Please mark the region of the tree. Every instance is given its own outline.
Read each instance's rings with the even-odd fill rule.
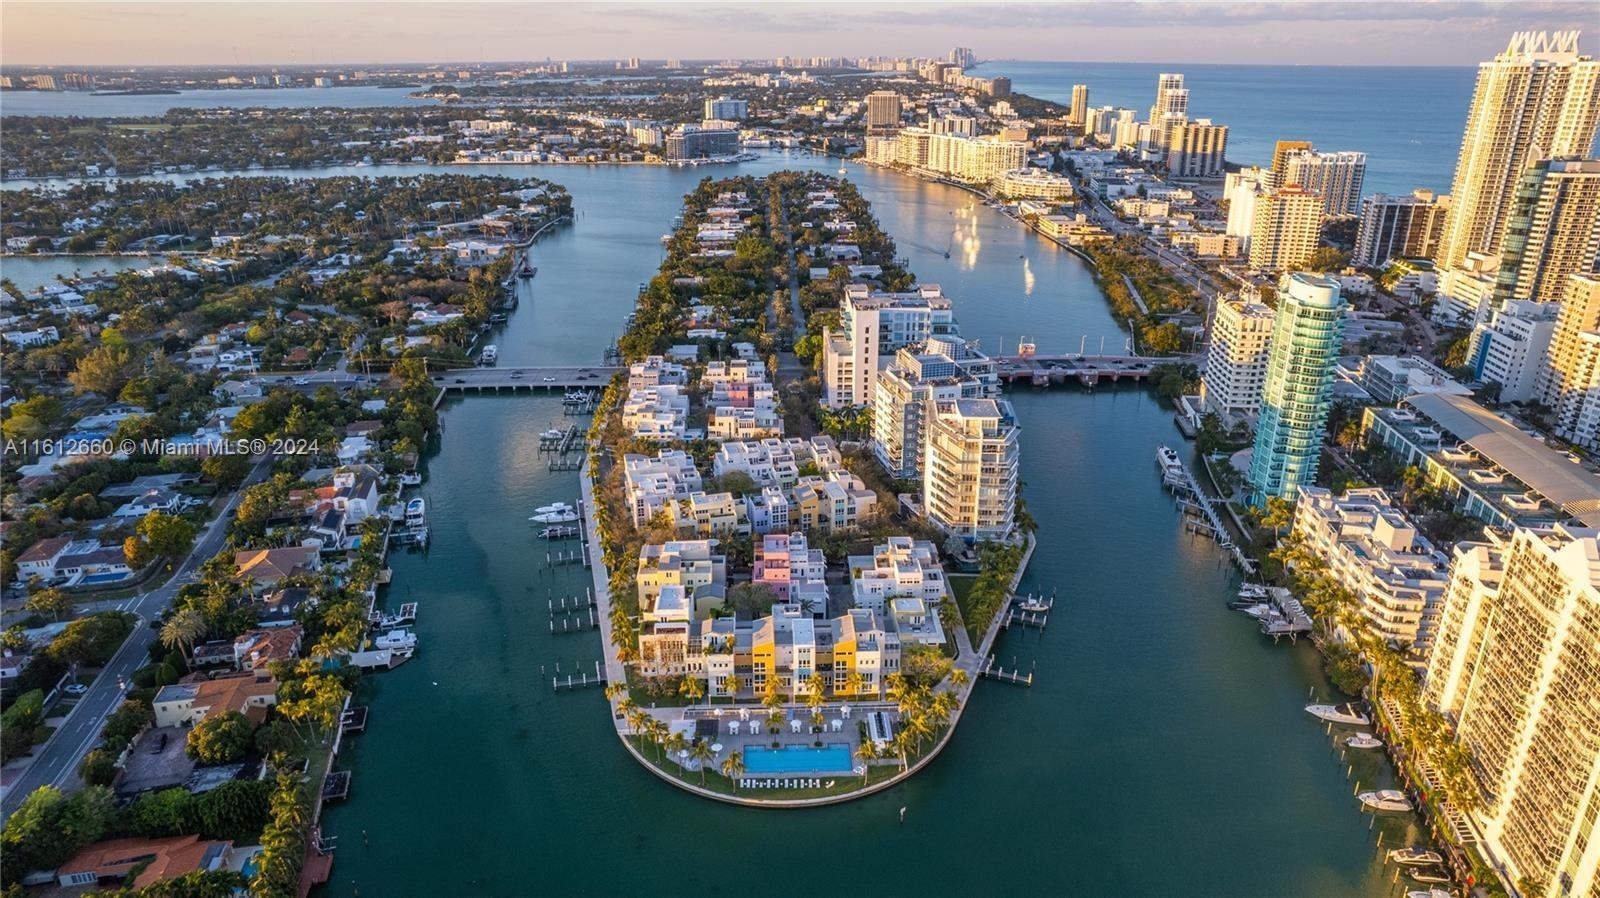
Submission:
[[[305,830],[308,823],[307,810],[297,779],[287,771],[280,771],[270,801],[270,817],[261,837],[262,850],[256,857],[258,868],[250,883],[250,892],[260,898],[289,898],[298,894],[299,881],[305,853]]]
[[[87,353],[68,376],[69,380],[79,393],[95,392],[107,398],[115,398],[133,375],[136,365],[128,347],[101,345]]]
[[[684,677],[679,687],[680,694],[692,705],[697,703],[706,693],[705,683],[695,676],[691,675]]]
[[[107,788],[91,785],[69,797],[56,788],[47,786],[38,789],[26,797],[0,830],[0,849],[7,861],[0,869],[0,879],[9,884],[18,881],[24,874],[37,870],[52,870],[70,858],[84,846],[99,840],[105,833],[115,813],[112,795]]]
[[[690,755],[697,763],[700,772],[701,784],[704,785],[706,769],[714,758],[715,754],[707,740],[703,739],[696,739],[690,750]]]
[[[682,731],[670,731],[661,745],[669,755],[676,756],[689,746],[687,740]],[[687,772],[680,756],[679,761],[681,770],[685,773]]]
[[[64,663],[76,663],[87,666],[99,666],[108,661],[132,629],[133,615],[122,612],[104,612],[74,620],[53,640],[47,651],[49,655]]]
[[[780,601],[778,595],[770,586],[760,583],[745,582],[736,584],[728,589],[723,607],[725,611],[750,619],[758,618],[771,613],[772,606]]]
[[[79,766],[79,774],[88,785],[110,786],[115,778],[116,772],[116,754],[103,747],[99,747],[88,752]]]
[[[273,719],[256,730],[254,736],[255,746],[258,752],[269,757],[290,753],[300,745],[292,725],[283,719]]]
[[[220,489],[226,491],[235,489],[240,485],[248,474],[251,466],[250,460],[247,455],[231,453],[218,453],[206,456],[201,462],[200,470],[202,474],[217,484]]]
[[[139,835],[156,838],[178,835],[193,831],[192,824],[195,810],[193,796],[181,786],[144,794],[129,808],[127,816],[129,828]]]
[[[142,569],[156,558],[155,554],[144,539],[136,535],[129,535],[123,541],[123,553],[125,561],[131,569],[138,570]]]
[[[16,698],[0,717],[0,760],[8,761],[29,752],[33,745],[35,733],[43,722],[44,692],[39,688],[24,693]]]
[[[724,759],[721,765],[721,773],[731,781],[735,793],[737,793],[739,779],[745,770],[742,752],[735,750]]]
[[[238,842],[254,839],[262,832],[269,819],[273,784],[266,780],[228,782],[200,796],[196,803],[195,823],[202,837],[217,839],[231,839]]]
[[[30,594],[24,606],[26,610],[37,613],[50,615],[53,620],[60,620],[61,616],[72,611],[74,604],[70,595],[60,588],[51,587]]]
[[[208,715],[190,731],[184,750],[189,757],[202,764],[211,765],[231,763],[244,755],[250,748],[254,729],[247,717],[237,711],[228,711]]]
[[[184,518],[158,511],[154,511],[146,515],[136,527],[137,534],[144,539],[154,553],[172,558],[179,558],[187,554],[197,531],[196,525]]]
[[[882,757],[877,743],[869,736],[863,736],[855,751],[855,757],[862,762],[863,785],[865,785],[870,771],[870,763]]]
[[[160,641],[166,648],[179,650],[187,655],[198,640],[207,632],[208,626],[204,616],[195,608],[184,608],[172,614],[161,628]]]

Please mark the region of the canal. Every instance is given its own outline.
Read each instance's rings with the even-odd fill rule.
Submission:
[[[435,540],[427,552],[395,555],[390,601],[420,601],[420,655],[400,670],[367,679],[361,698],[374,709],[369,731],[352,739],[340,765],[357,771],[351,800],[328,813],[324,831],[339,838],[331,895],[734,895],[769,889],[774,875],[862,893],[1297,896],[1400,895],[1375,846],[1414,837],[1405,819],[1364,816],[1352,796],[1355,784],[1388,784],[1389,773],[1377,756],[1341,758],[1330,736],[1300,709],[1310,694],[1330,691],[1311,649],[1265,642],[1246,618],[1223,607],[1238,579],[1214,545],[1187,534],[1154,469],[1154,447],[1180,442],[1169,412],[1142,388],[1012,393],[1023,428],[1024,492],[1042,530],[1024,588],[1060,590],[1048,632],[1007,635],[996,649],[1002,663],[1038,671],[1032,689],[983,682],[948,750],[925,772],[887,793],[837,807],[801,812],[757,811],[704,802],[654,779],[617,745],[597,691],[551,692],[554,671],[592,670],[601,653],[598,634],[551,636],[547,600],[583,590],[581,569],[551,567],[525,519],[534,506],[577,495],[576,474],[549,472],[535,451],[538,434],[563,420],[558,398],[468,398],[445,405],[443,441],[428,460],[427,495]],[[1083,264],[954,189],[853,166],[849,170],[917,273],[953,295],[964,331],[994,352],[1028,335],[1045,351],[1120,350],[1123,339]],[[681,195],[710,170],[538,168],[573,191],[578,219],[534,248],[539,275],[523,289],[521,308],[494,339],[506,364],[593,362],[619,330],[638,284],[653,274]],[[830,167],[824,160],[767,158],[740,171]]]

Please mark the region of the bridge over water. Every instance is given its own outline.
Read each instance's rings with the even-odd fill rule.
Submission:
[[[1086,386],[1095,386],[1102,380],[1108,379],[1113,382],[1124,380],[1143,381],[1159,365],[1188,363],[1195,360],[1188,357],[1153,357],[1068,354],[1064,355],[996,356],[998,378],[1009,384],[1026,383],[1041,387],[1062,384],[1074,379]]]
[[[614,366],[593,365],[587,366],[493,367],[453,370],[434,375],[433,383],[443,391],[472,392],[528,391],[581,388],[600,388],[605,386],[616,372],[623,369]]]

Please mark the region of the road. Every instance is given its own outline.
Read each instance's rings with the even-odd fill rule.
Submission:
[[[793,338],[796,342],[807,334],[805,317],[800,300],[797,259],[796,252],[790,233],[787,202],[780,204],[783,232],[782,237],[786,253],[787,279],[787,291],[794,321]],[[781,349],[777,352],[778,370],[773,372],[774,384],[780,386],[786,381],[792,384],[804,379],[807,372],[791,349]],[[775,296],[769,312],[769,332],[777,333],[777,304],[780,300]]]
[[[9,786],[0,802],[0,819],[11,814],[26,796],[43,785],[60,786],[75,781],[80,760],[98,743],[99,733],[107,717],[120,705],[133,672],[147,663],[149,646],[159,635],[149,624],[169,606],[178,591],[198,567],[223,548],[231,519],[242,495],[242,489],[234,492],[214,519],[201,531],[191,551],[165,585],[121,603],[120,609],[139,615],[133,632],[107,664],[46,745],[33,758],[29,767]],[[271,456],[259,459],[246,477],[245,486],[265,480],[271,469]]]

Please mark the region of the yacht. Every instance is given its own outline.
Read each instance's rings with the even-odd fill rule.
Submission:
[[[1344,740],[1344,744],[1353,749],[1374,749],[1381,748],[1384,743],[1372,734],[1365,732],[1359,732]]]
[[[1413,810],[1413,804],[1403,791],[1393,789],[1378,790],[1362,792],[1357,797],[1365,808],[1376,811],[1388,811],[1401,812]]]
[[[1305,711],[1322,720],[1337,724],[1365,726],[1370,725],[1371,721],[1368,715],[1359,710],[1353,703],[1344,703],[1339,705],[1323,704],[1312,704],[1305,706]]]
[[[1443,859],[1439,853],[1432,850],[1414,846],[1388,851],[1388,859],[1400,865],[1411,866],[1442,865]]]
[[[578,520],[577,511],[570,509],[537,513],[528,519],[533,522],[548,524],[570,523]]]
[[[1441,867],[1433,866],[1407,868],[1406,875],[1417,882],[1428,884],[1438,884],[1451,882],[1451,877],[1448,872]]]
[[[405,508],[405,522],[408,527],[418,527],[424,525],[426,521],[426,504],[424,498],[416,497],[407,502]]]
[[[1262,619],[1273,613],[1274,610],[1270,604],[1264,603],[1257,603],[1238,609],[1248,616],[1258,620]]]
[[[497,362],[498,354],[497,346],[492,344],[484,347],[480,357],[480,365],[487,366],[492,366]]]
[[[1016,605],[1017,610],[1029,613],[1040,613],[1048,611],[1051,606],[1040,598],[1034,596],[1030,596],[1025,599],[1019,600]]]
[[[550,440],[559,440],[564,436],[564,432],[558,429],[551,429],[541,433],[541,439]]]
[[[1432,888],[1425,890],[1413,890],[1406,892],[1406,898],[1455,898],[1452,893],[1447,890],[1438,888]]]
[[[380,635],[374,639],[374,647],[379,650],[390,649],[406,649],[415,648],[417,641],[415,634],[405,629],[394,629]]]
[[[1181,473],[1183,467],[1178,455],[1174,450],[1166,446],[1160,446],[1157,450],[1157,460],[1164,474],[1171,473]]]
[[[1270,595],[1268,587],[1262,584],[1246,583],[1241,585],[1238,594],[1240,598],[1252,598],[1265,599]]]

